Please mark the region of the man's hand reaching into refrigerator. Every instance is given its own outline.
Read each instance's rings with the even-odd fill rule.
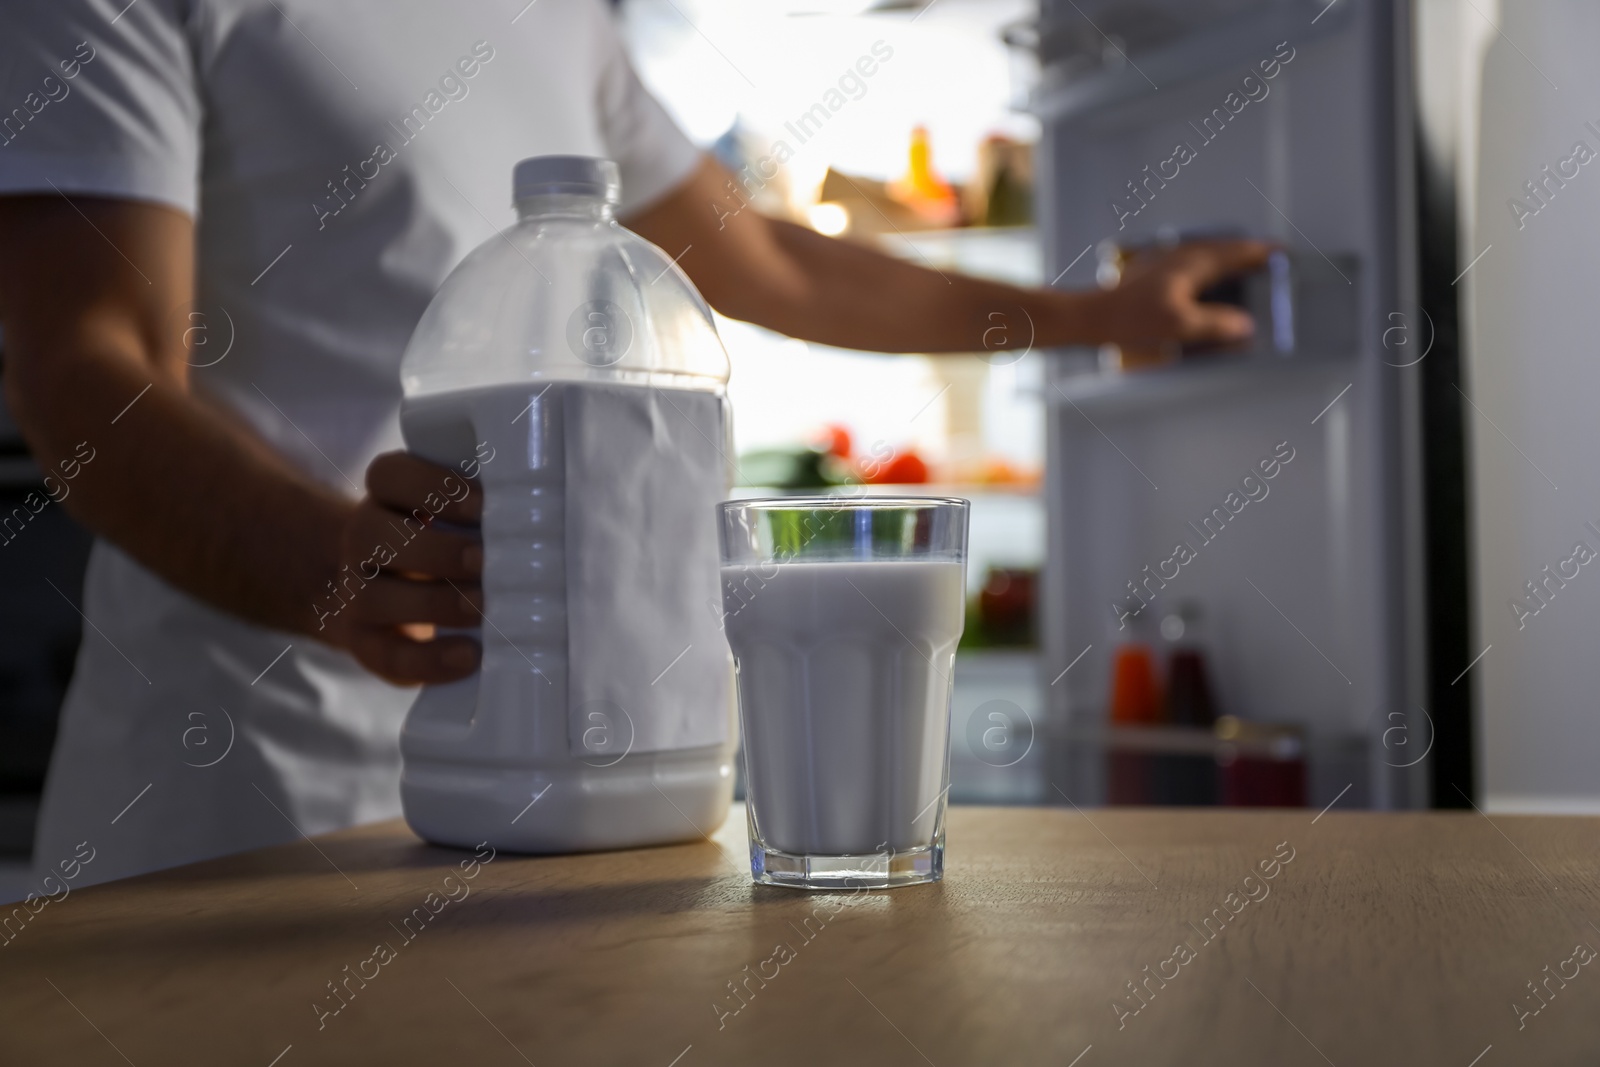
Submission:
[[[1091,342],[1117,344],[1126,348],[1178,344],[1228,345],[1248,341],[1254,332],[1251,318],[1245,311],[1228,304],[1201,302],[1201,294],[1223,280],[1264,268],[1273,246],[1261,241],[1223,240],[1186,243],[1167,249],[1144,251],[1131,256],[1123,264],[1119,284],[1100,293]]]
[[[1003,334],[1007,348],[1113,344],[1129,347],[1238,342],[1251,336],[1250,317],[1235,307],[1200,302],[1200,294],[1220,280],[1264,267],[1271,246],[1263,242],[1236,240],[1199,242],[1134,257],[1124,268],[1122,282],[1113,290],[1021,288],[900,259],[858,243],[827,237],[801,226],[746,210],[731,215],[725,207],[735,180],[726,169],[707,156],[697,171],[671,193],[622,222],[675,257],[714,309],[804,340],[868,351],[937,353],[990,351]],[[1086,265],[1073,278],[1090,276]]]

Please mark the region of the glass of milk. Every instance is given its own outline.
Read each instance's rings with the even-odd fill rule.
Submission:
[[[734,657],[744,746],[752,874],[757,883],[807,888],[888,887],[935,881],[942,877],[953,661],[963,624],[969,502],[960,499],[896,497],[792,497],[728,501],[718,505],[724,630]]]

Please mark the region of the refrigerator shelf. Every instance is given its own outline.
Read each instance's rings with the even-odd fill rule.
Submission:
[[[1045,398],[1052,407],[1076,408],[1085,413],[1116,415],[1137,415],[1176,405],[1186,405],[1295,380],[1353,374],[1353,357],[1279,358],[1211,356],[1194,358],[1169,366],[1129,372],[1089,372],[1058,379],[1046,385]]]
[[[1125,725],[1077,726],[1064,732],[1060,739],[1069,743],[1098,745],[1109,751],[1178,755],[1200,755],[1225,760],[1241,755],[1262,758],[1289,759],[1302,757],[1306,745],[1303,727],[1252,723],[1248,732],[1235,737],[1227,737],[1212,728],[1168,725]]]
[[[1308,806],[1317,810],[1337,801],[1343,809],[1372,807],[1370,736],[1349,729],[1319,730],[1284,724],[1248,723],[1242,735],[1229,738],[1205,728],[1162,726],[1118,726],[1078,718],[1066,726],[1042,730],[1037,743],[1045,748],[1052,782],[1070,783],[1072,802],[1098,806],[1103,804],[1261,806]]]

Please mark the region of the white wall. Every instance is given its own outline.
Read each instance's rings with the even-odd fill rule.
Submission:
[[[1600,135],[1585,126],[1589,120],[1600,130],[1600,67],[1593,52],[1600,37],[1600,4],[1546,0],[1477,6],[1501,31],[1486,35],[1474,211],[1462,263],[1493,245],[1463,281],[1472,306],[1470,357],[1463,388],[1480,411],[1463,402],[1473,464],[1478,650],[1493,645],[1468,678],[1478,687],[1480,784],[1487,806],[1501,810],[1600,811],[1600,558],[1584,567],[1535,614],[1520,621],[1509,602],[1524,593],[1524,584],[1573,555],[1578,541],[1600,553],[1600,508]],[[1513,196],[1533,205],[1521,186],[1568,156],[1581,139],[1597,156],[1519,227],[1506,203]],[[1462,18],[1481,20],[1468,6]]]

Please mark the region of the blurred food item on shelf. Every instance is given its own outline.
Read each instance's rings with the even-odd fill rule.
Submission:
[[[825,174],[817,198],[819,204],[827,203],[837,205],[845,211],[849,224],[841,236],[854,240],[875,242],[881,235],[942,228],[927,221],[910,208],[894,199],[887,190],[886,183],[863,177],[845,174],[830,167]]]
[[[949,484],[1023,491],[1036,489],[1042,481],[1042,472],[1036,467],[1022,465],[1002,456],[989,455],[970,460],[951,462],[940,480]]]
[[[888,183],[827,168],[813,204],[805,210],[807,225],[821,233],[858,240],[922,231],[977,227],[1022,227],[1032,224],[1033,146],[995,133],[979,145],[977,169],[971,182],[964,186],[948,182],[934,167],[928,130],[920,125],[912,130],[905,175]]]
[[[1116,806],[1140,806],[1154,804],[1155,789],[1152,781],[1156,778],[1155,757],[1147,753],[1123,751],[1113,745],[1107,747],[1105,754],[1106,778],[1106,804]]]
[[[892,450],[880,444],[869,454],[854,456],[852,432],[843,424],[827,424],[811,435],[807,444],[788,447],[757,449],[742,454],[738,460],[737,485],[791,490],[824,488],[863,483],[878,485],[919,485],[930,481],[929,465],[912,446]]]
[[[1216,720],[1215,708],[1212,700],[1203,653],[1199,649],[1188,648],[1175,650],[1169,659],[1167,679],[1165,720],[1175,725],[1209,726]]]
[[[842,460],[849,461],[853,458],[853,437],[850,428],[840,423],[829,423],[817,429],[810,443],[814,446]]]
[[[1117,646],[1112,653],[1112,672],[1109,721],[1118,725],[1151,725],[1159,722],[1162,708],[1154,658],[1148,644],[1134,638]]]
[[[913,448],[895,452],[888,460],[869,460],[862,463],[860,467],[862,480],[870,484],[911,485],[928,483],[929,479],[929,466]]]
[[[882,235],[966,227],[1014,227],[1030,225],[1033,217],[1033,145],[1001,134],[988,135],[978,146],[976,171],[971,182],[961,186],[945,179],[935,168],[928,129],[920,124],[911,130],[903,176],[887,182],[826,168],[818,186],[812,186],[804,169],[798,174],[772,154],[761,139],[737,122],[711,145],[711,152],[730,172],[718,201],[711,206],[723,221],[748,209],[772,217],[798,222],[824,235],[870,241]]]
[[[1308,801],[1304,730],[1293,725],[1249,722],[1223,715],[1212,728],[1161,725],[1136,727],[1111,725],[1097,737],[1104,748],[1108,804],[1124,805],[1275,807],[1305,807]]]
[[[852,428],[842,423],[826,423],[805,436],[804,443],[788,447],[770,447],[749,451],[739,456],[738,485],[786,489],[810,489],[863,483],[876,486],[915,486],[937,483],[941,491],[963,489],[1032,492],[1042,479],[1038,468],[1024,467],[997,455],[960,462],[932,462],[910,443],[892,447],[881,441],[857,453]]]
[[[1148,645],[1138,638],[1136,629],[1135,636],[1116,646],[1112,653],[1109,720],[1113,727],[1146,729],[1157,725],[1162,709],[1154,656]],[[1107,802],[1111,804],[1153,804],[1159,762],[1142,752],[1125,752],[1108,746],[1106,757]]]
[[[1179,603],[1175,611],[1162,619],[1160,631],[1168,646],[1164,721],[1176,725],[1211,727],[1217,716],[1209,680],[1200,606],[1196,602],[1187,600]]]
[[[922,484],[929,481],[929,467],[913,447],[890,449],[881,442],[875,444],[870,454],[854,455],[853,436],[850,428],[840,423],[828,423],[818,428],[811,436],[810,446],[823,452],[838,462],[832,469],[844,473],[845,481],[873,484]]]
[[[741,455],[738,462],[737,483],[742,486],[756,486],[790,490],[819,489],[848,484],[856,480],[847,462],[825,449],[801,447],[752,450]]]
[[[889,196],[907,207],[931,227],[953,227],[963,224],[961,201],[955,188],[939,175],[933,165],[930,138],[926,126],[918,125],[911,132],[906,173],[899,179],[889,183],[886,189]]]
[[[941,482],[962,481],[962,468],[969,469],[988,453],[985,417],[985,402],[991,369],[982,359],[946,358],[929,360],[930,387],[939,387],[917,418],[942,420],[943,442],[940,469],[936,477]]]
[[[1305,806],[1308,791],[1303,729],[1291,725],[1243,721],[1231,715],[1218,716],[1206,660],[1207,648],[1200,604],[1186,599],[1161,620],[1159,628],[1165,647],[1167,668],[1164,679],[1158,675],[1153,651],[1142,638],[1143,620],[1135,617],[1130,637],[1113,650],[1108,723],[1102,735],[1108,803],[1138,805]]]
[[[1215,734],[1219,741],[1216,762],[1220,772],[1219,803],[1228,806],[1304,807],[1308,803],[1307,770],[1303,729],[1291,725],[1244,721],[1232,716],[1222,716],[1216,723]]]
[[[1195,796],[1196,780],[1215,775],[1209,752],[1181,752],[1181,742],[1190,738],[1191,731],[1173,731],[1163,724],[1165,708],[1153,650],[1142,639],[1145,623],[1136,616],[1131,635],[1112,649],[1108,726],[1101,736],[1106,779],[1106,802],[1111,805],[1204,804],[1215,802],[1211,795]],[[1180,751],[1173,751],[1176,738]]]
[[[983,586],[976,598],[974,614],[982,647],[1029,648],[1037,644],[1037,602],[1039,574],[1038,568],[990,567]]]
[[[973,180],[962,189],[965,216],[973,225],[995,227],[1028,225],[1032,223],[1033,167],[1033,145],[997,134],[987,136],[979,146],[977,168]]]
[[[966,627],[959,645],[959,651],[986,649],[1024,649],[1037,647],[1037,603],[1039,572],[1037,568],[990,566],[987,571],[984,585],[977,594],[969,598]]]

